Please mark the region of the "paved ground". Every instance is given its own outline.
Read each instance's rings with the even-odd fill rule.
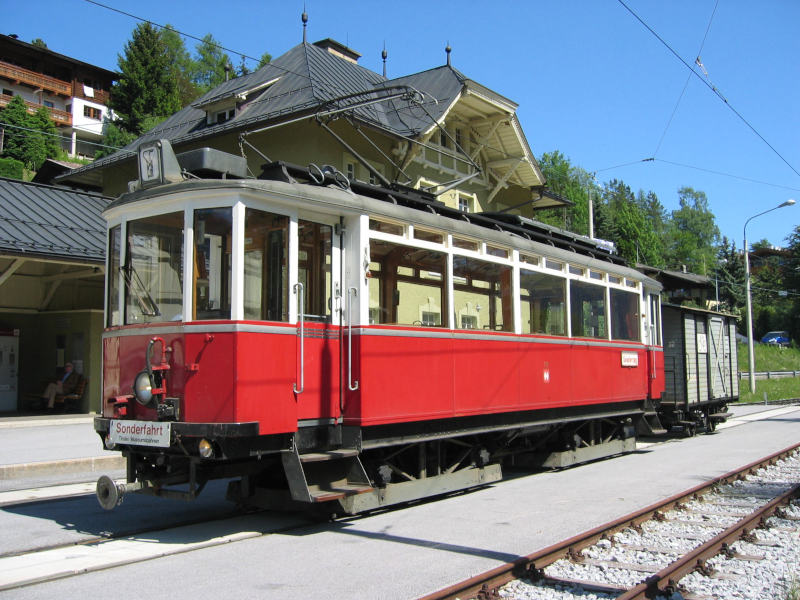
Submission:
[[[105,451],[98,435],[93,431],[93,415],[43,415],[0,418],[0,434],[4,443],[0,446],[0,491],[12,490],[63,483],[95,480],[101,472],[121,476],[124,465],[119,453]]]
[[[226,596],[234,588],[243,597],[348,599],[352,598],[414,598],[548,545],[690,487],[797,442],[800,407],[771,407],[769,412],[758,415],[765,408],[752,406],[734,410],[739,415],[715,434],[668,441],[622,456],[560,471],[518,477],[469,493],[332,523],[287,528],[285,519],[270,512],[248,515],[225,525],[231,528],[229,543],[197,549],[220,534],[211,522],[139,536],[110,559],[111,546],[99,546],[95,560],[150,560],[120,567],[87,567],[90,573],[8,591],[15,600],[107,594],[110,589],[118,599]],[[14,520],[21,534],[37,526],[53,535],[76,535],[75,529],[95,531],[99,509],[86,500],[4,508],[7,531]],[[101,527],[111,525],[136,505],[122,505]],[[72,545],[53,566],[75,559]]]

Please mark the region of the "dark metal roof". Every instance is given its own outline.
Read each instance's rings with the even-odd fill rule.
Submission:
[[[133,157],[138,146],[143,142],[165,138],[175,145],[236,131],[244,131],[306,113],[311,114],[335,100],[349,95],[370,93],[393,85],[407,85],[423,93],[422,107],[405,99],[399,99],[371,104],[354,109],[353,116],[357,119],[401,136],[417,136],[431,127],[436,119],[441,118],[468,80],[452,67],[446,66],[390,81],[370,70],[341,58],[313,44],[303,43],[295,47],[257,71],[221,84],[193,103],[175,114],[118,152],[71,172],[67,177],[78,176]],[[257,89],[248,97],[234,118],[220,124],[207,124],[206,112],[201,107]],[[265,89],[258,87],[272,81]]]
[[[0,178],[0,253],[8,255],[31,256],[103,263],[105,258],[106,223],[101,214],[112,199],[105,196],[45,185]]]

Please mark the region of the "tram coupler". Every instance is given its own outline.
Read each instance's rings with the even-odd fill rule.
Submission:
[[[141,481],[125,483],[117,483],[105,474],[98,479],[96,486],[96,494],[99,504],[106,510],[112,510],[121,504],[126,493],[135,492],[140,490],[147,486],[147,483]]]

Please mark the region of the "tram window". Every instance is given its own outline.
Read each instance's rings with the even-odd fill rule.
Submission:
[[[404,235],[404,226],[399,224],[392,223],[375,219],[369,219],[369,230],[376,231],[393,235],[402,236]]]
[[[508,258],[509,253],[507,249],[491,246],[487,244],[486,249],[486,254],[497,257]]]
[[[414,238],[417,239],[434,243],[441,244],[444,242],[444,236],[442,233],[421,229],[414,227]]]
[[[585,276],[585,270],[584,268],[573,265],[570,264],[568,267],[569,273],[574,275]]]
[[[590,270],[590,278],[593,279],[602,281],[604,277],[602,272],[599,272]]]
[[[396,244],[372,238],[370,242],[370,268],[369,289],[370,321],[379,324],[393,324],[442,327],[442,316],[445,312],[446,292],[446,253]]]
[[[563,270],[563,263],[549,259],[545,259],[545,266],[549,269],[551,269],[561,271]]]
[[[288,321],[288,273],[287,269],[289,221],[288,217],[248,208],[245,215],[244,278],[244,318],[252,320]]]
[[[609,275],[609,281],[612,283],[616,284],[620,284],[622,280],[621,279],[620,277],[612,275]]]
[[[649,314],[648,325],[650,332],[649,343],[655,345],[661,345],[661,329],[659,321],[659,311],[660,299],[658,294],[648,294],[648,300],[649,308],[648,312]]]
[[[109,231],[108,250],[107,254],[108,260],[108,265],[107,269],[108,277],[108,287],[106,311],[107,311],[107,326],[114,326],[121,325],[122,321],[119,309],[119,296],[120,290],[119,286],[120,264],[121,230],[121,226],[115,226]]]
[[[184,217],[182,211],[131,221],[127,225],[126,262],[123,272],[126,285],[125,298],[125,324],[181,320],[183,304],[182,280]]]
[[[194,211],[194,283],[193,318],[198,320],[231,319],[231,260],[232,208],[214,208]]]
[[[612,339],[627,340],[631,340],[638,341],[640,338],[639,327],[639,298],[638,294],[615,289],[610,289]]]
[[[304,306],[303,311],[306,319],[321,321],[329,321],[332,313],[332,226],[307,221],[298,220],[298,229],[299,281],[304,285]]]
[[[540,273],[531,272],[522,270],[520,274],[520,299],[522,314],[522,332],[551,335],[566,335],[566,280],[561,277]]]
[[[477,251],[479,250],[479,243],[475,241],[461,238],[454,237],[452,239],[452,243],[453,247],[462,249],[466,250]]]
[[[503,331],[513,331],[511,267],[457,255],[453,259],[455,324],[458,328],[473,329],[483,329]]]
[[[530,255],[520,254],[520,261],[527,264],[534,265],[539,265],[539,257]]]
[[[578,337],[607,338],[607,323],[605,308],[605,287],[573,280],[570,283],[570,306],[572,335]]]

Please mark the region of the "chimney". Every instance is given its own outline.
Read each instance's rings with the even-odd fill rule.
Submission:
[[[325,50],[336,56],[354,64],[357,64],[361,54],[330,38],[328,38],[315,42],[313,45]]]

